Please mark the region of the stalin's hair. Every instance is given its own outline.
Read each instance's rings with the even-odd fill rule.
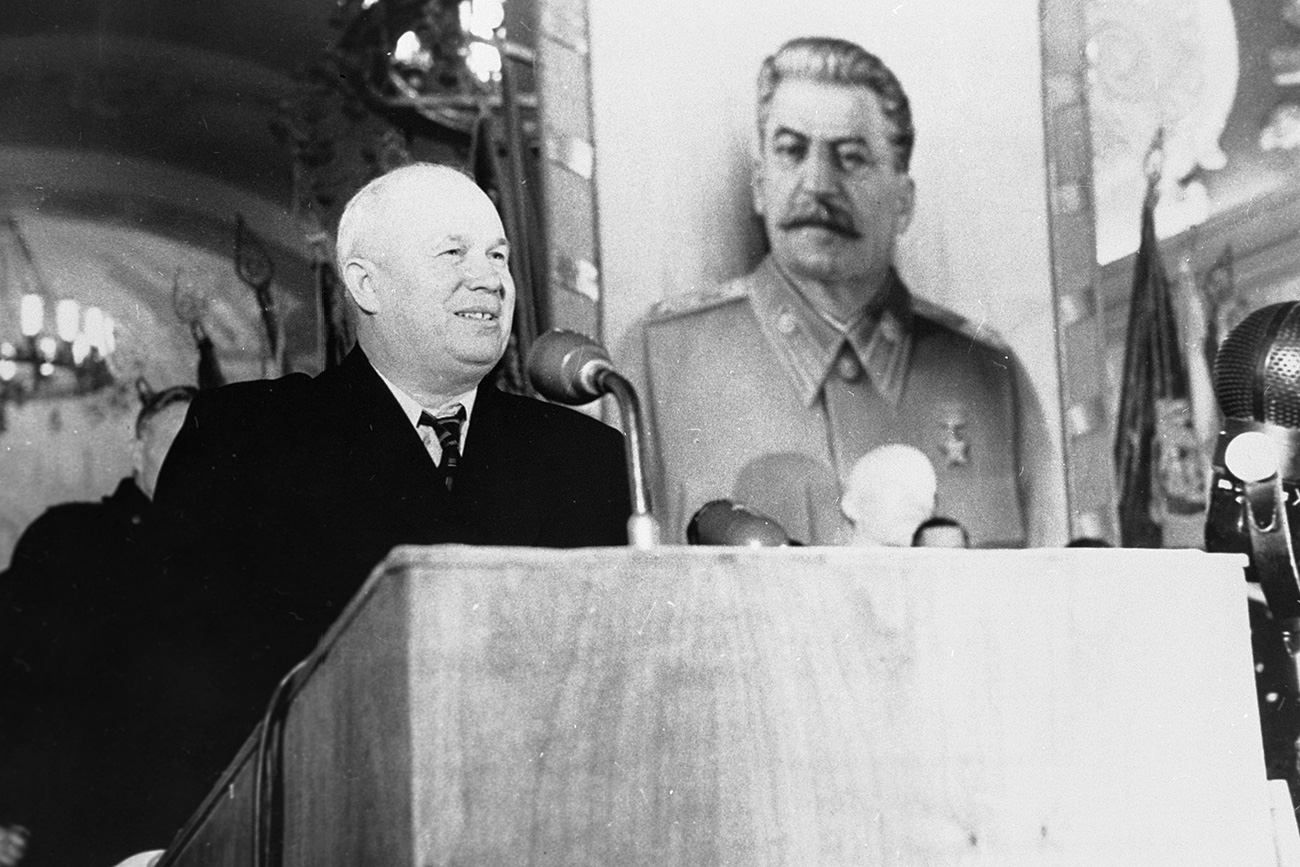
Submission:
[[[852,42],[831,37],[800,37],[788,41],[762,62],[757,81],[759,139],[763,141],[771,101],[778,86],[787,79],[867,88],[877,96],[884,116],[891,126],[889,140],[893,149],[895,168],[902,172],[908,171],[915,135],[908,98],[895,75],[878,57]]]

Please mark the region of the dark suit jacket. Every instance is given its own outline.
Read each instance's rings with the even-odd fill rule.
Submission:
[[[411,424],[359,348],[339,367],[312,379],[302,375],[234,385],[199,396],[169,453],[154,502],[171,550],[187,554],[199,549],[237,570],[301,595],[304,605],[326,607],[331,617],[350,598],[372,567],[397,543],[570,547],[624,544],[629,503],[620,434],[607,426],[573,410],[501,392],[488,384],[480,387],[454,489],[449,493]]]
[[[450,494],[414,428],[361,351],[356,348],[341,365],[313,379],[303,375],[227,386],[198,396],[167,458],[154,500],[162,576],[153,623],[146,628],[139,665],[154,681],[142,703],[159,705],[150,715],[160,738],[197,737],[176,749],[175,778],[216,775],[252,730],[276,682],[311,649],[379,561],[397,544],[459,544],[564,547],[624,545],[630,506],[621,434],[574,410],[503,392],[486,383],[478,391],[462,460]]]
[[[131,478],[125,478],[113,494],[98,501],[53,505],[30,525],[19,540],[9,569],[0,574],[0,824],[22,824],[32,834],[23,867],[71,864],[112,864],[146,847],[152,837],[136,835],[129,803],[116,794],[130,777],[138,750],[130,747],[132,706],[122,703],[130,668],[127,651],[141,579],[141,542],[147,527],[151,502]]]

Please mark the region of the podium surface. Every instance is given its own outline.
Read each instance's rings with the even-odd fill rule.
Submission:
[[[1186,551],[1064,550],[1003,551],[677,548],[562,551],[434,546],[397,549],[377,570],[321,645],[309,674],[295,690],[285,723],[283,865],[727,865],[1275,865],[1240,557]],[[167,865],[252,865],[255,737],[164,859]]]

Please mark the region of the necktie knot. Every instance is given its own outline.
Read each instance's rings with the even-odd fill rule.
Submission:
[[[456,403],[453,407],[446,408],[442,414],[436,415],[426,410],[421,413],[418,425],[424,430],[431,431],[436,438],[441,452],[441,459],[437,465],[442,469],[448,491],[452,487],[454,474],[460,458],[460,446],[461,430],[466,418],[466,411],[463,405]]]

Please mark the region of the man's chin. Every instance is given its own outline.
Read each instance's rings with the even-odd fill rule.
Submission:
[[[456,341],[448,353],[461,364],[471,368],[480,369],[484,375],[495,366],[504,354],[506,346],[506,341],[499,338],[481,338]]]
[[[775,259],[782,269],[793,277],[823,281],[831,281],[842,279],[844,275],[852,270],[848,266],[850,261],[843,250],[815,247],[811,248],[802,245],[774,251]]]

